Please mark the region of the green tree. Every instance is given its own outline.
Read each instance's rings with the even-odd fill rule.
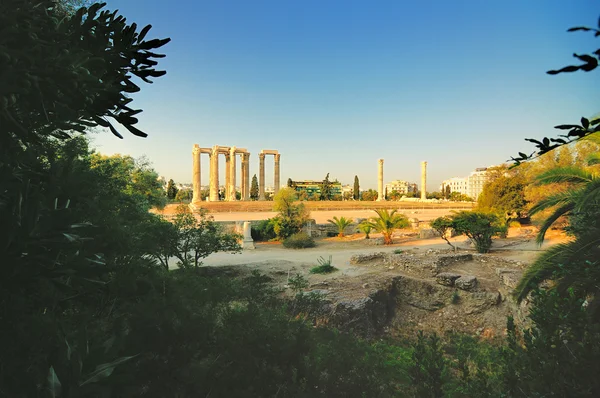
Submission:
[[[338,219],[338,217],[334,215],[333,219],[328,219],[327,221],[332,224],[336,226],[338,230],[338,237],[343,237],[345,229],[353,223],[353,219],[351,218],[347,218],[343,217],[343,216]]]
[[[353,192],[353,196],[354,200],[359,200],[360,198],[360,188],[359,179],[357,175],[355,175],[354,179]]]
[[[506,218],[507,222],[512,218],[518,218],[522,217],[526,209],[527,201],[526,203],[524,190],[527,183],[521,174],[510,172],[505,168],[500,168],[493,177],[488,180],[484,185],[483,189],[477,200],[477,209],[483,211],[500,213]]]
[[[293,184],[294,186],[292,179],[290,178],[288,178],[287,183],[287,187],[292,188],[293,188]]]
[[[173,221],[178,234],[175,248],[172,251],[178,260],[178,266],[182,268],[199,268],[202,264],[202,259],[215,252],[222,251],[235,253],[240,251],[241,248],[238,242],[242,237],[237,234],[232,234],[223,232],[222,228],[209,217],[206,210],[202,209],[195,214],[191,212],[188,206],[184,205],[179,205]]]
[[[251,200],[255,200],[255,201],[259,199],[259,187],[257,178],[256,173],[252,178],[250,192],[250,196]]]
[[[326,200],[332,200],[333,193],[332,190],[332,184],[330,180],[329,179],[329,173],[327,173],[327,174],[320,186],[320,199],[321,201]]]
[[[193,193],[191,189],[179,189],[175,197],[175,200],[179,202],[188,201],[192,200],[193,194]]]
[[[167,196],[169,200],[173,200],[176,198],[178,191],[179,191],[174,182],[172,178],[168,182],[166,192]]]
[[[505,223],[500,220],[498,216],[492,213],[488,213],[473,211],[461,211],[450,216],[452,223],[452,228],[459,234],[465,234],[473,243],[477,252],[482,253],[488,253],[492,244],[492,237],[503,233],[506,229]]]
[[[451,236],[453,225],[453,221],[450,217],[444,216],[445,217],[440,217],[433,220],[430,225],[434,230],[440,234],[441,238],[445,240],[453,249],[456,252],[456,247],[450,243],[449,239]]]
[[[274,230],[279,240],[284,239],[296,233],[300,232],[305,223],[308,221],[310,214],[302,203],[296,203],[296,199],[297,199],[295,190],[291,188],[282,188],[274,197],[274,210],[278,212],[278,215],[273,219],[274,225]]]
[[[397,210],[388,211],[387,209],[378,209],[374,210],[378,216],[372,217],[368,220],[364,222],[365,225],[369,225],[372,229],[382,234],[384,239],[384,244],[388,245],[393,243],[392,236],[396,229],[404,228],[408,228],[410,224],[406,216],[397,212]]]
[[[444,191],[444,197],[445,199],[449,199],[451,194],[451,187],[448,185],[446,185]]]
[[[361,200],[366,201],[374,201],[377,199],[378,195],[377,191],[372,189],[367,190],[369,191],[362,191],[361,196]]]

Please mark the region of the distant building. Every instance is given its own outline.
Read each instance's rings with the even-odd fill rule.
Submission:
[[[489,178],[488,170],[493,166],[488,167],[477,168],[466,177],[462,178],[456,177],[443,181],[441,187],[442,191],[447,186],[451,186],[451,192],[457,192],[465,195],[476,201],[478,197],[481,193],[485,184]]]
[[[395,180],[385,185],[385,189],[388,195],[393,192],[396,191],[402,194],[413,193],[418,191],[417,183],[412,183],[402,180]]]
[[[324,181],[310,180],[300,180],[298,181],[292,181],[292,187],[299,193],[304,192],[310,197],[316,194],[321,194],[321,186]],[[331,191],[332,195],[342,195],[343,190],[342,185],[339,181],[331,181]]]
[[[468,186],[468,178],[466,177],[463,178],[459,177],[455,177],[448,180],[444,180],[441,185],[440,190],[443,194],[445,191],[447,186],[451,187],[450,188],[450,192],[457,192],[464,195],[469,196],[468,191],[469,193]]]

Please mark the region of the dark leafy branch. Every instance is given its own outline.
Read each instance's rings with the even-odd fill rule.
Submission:
[[[134,126],[139,120],[135,117],[142,110],[130,108],[132,100],[129,95],[140,90],[139,86],[132,80],[134,76],[147,83],[152,83],[151,79],[162,76],[167,72],[155,69],[157,59],[165,56],[152,51],[165,45],[170,39],[144,39],[151,26],[146,26],[140,31],[135,23],[127,24],[126,19],[115,11],[103,10],[105,3],[98,3],[78,9],[73,15],[66,12],[60,19],[60,4],[51,0],[42,0],[34,8],[31,1],[5,0],[0,3],[0,70],[4,71],[0,76],[0,125],[9,132],[10,142],[27,145],[44,137],[66,138],[69,131],[84,132],[91,127],[100,126],[107,128],[117,137],[123,138],[114,125],[115,121],[134,135],[145,137],[145,133]]]
[[[529,138],[525,140],[532,143],[538,149],[530,154],[519,152],[517,157],[510,157],[515,166],[527,161],[538,157],[559,147],[581,139],[589,135],[600,131],[600,119],[590,120],[582,116],[580,124],[567,124],[555,126],[555,128],[564,131],[569,131],[565,134],[561,134],[556,138],[551,138],[545,137],[539,140]],[[546,73],[550,75],[580,71],[588,72],[597,68],[600,58],[600,49],[598,49],[591,54],[573,54],[574,57],[584,63],[577,65],[570,65],[557,70],[551,70]],[[569,32],[583,31],[586,32],[594,32],[595,37],[600,36],[600,18],[598,21],[598,29],[586,27],[574,27],[567,30]]]

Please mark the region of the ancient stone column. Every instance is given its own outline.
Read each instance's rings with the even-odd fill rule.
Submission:
[[[426,173],[427,163],[428,162],[425,161],[421,162],[421,200],[426,200]]]
[[[229,189],[229,195],[228,200],[233,201],[237,200],[236,199],[236,155],[235,150],[236,152],[236,146],[232,146],[229,151],[230,162],[229,181],[228,185]]]
[[[378,171],[378,196],[377,201],[383,201],[385,200],[384,191],[384,185],[383,181],[384,181],[383,173],[383,169],[384,159],[379,159],[378,164],[379,164]]]
[[[225,201],[229,200],[230,194],[230,189],[229,191],[230,185],[230,168],[231,158],[229,152],[226,152],[225,155],[226,163],[225,178],[225,182],[224,186],[225,190],[224,195],[224,199]]]
[[[280,188],[280,154],[276,154],[274,157],[274,194],[277,194]]]
[[[246,201],[250,199],[250,186],[249,157],[249,153],[243,153],[241,161],[242,163],[242,200]]]
[[[241,200],[245,200],[246,174],[245,154],[241,152],[240,157],[241,168],[240,177],[240,186]]]
[[[210,201],[219,201],[219,174],[218,165],[219,167],[218,160],[218,150],[217,146],[213,146],[210,155]]]
[[[243,235],[242,248],[245,249],[255,249],[255,247],[252,236],[251,235],[251,223],[247,221],[246,220],[243,224]]]
[[[192,205],[198,205],[201,201],[201,153],[200,148],[198,144],[194,144],[193,151],[192,150],[193,158],[193,179],[192,177],[193,192]]]
[[[265,154],[260,152],[259,157],[259,199],[257,200],[265,200],[264,193],[265,195]]]

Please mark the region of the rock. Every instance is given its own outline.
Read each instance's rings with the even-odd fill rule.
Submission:
[[[419,237],[422,239],[428,239],[438,237],[440,236],[439,233],[438,233],[433,229],[424,228],[419,231]]]
[[[362,288],[368,288],[369,286],[369,284],[368,283],[364,283],[362,286]]]
[[[382,245],[384,244],[384,240],[381,236],[380,238],[372,238],[364,241],[368,244],[371,245]]]
[[[466,254],[457,254],[443,255],[438,258],[436,262],[436,267],[445,267],[457,262],[465,262],[474,260],[472,254],[468,253]]]
[[[445,272],[444,273],[440,273],[436,275],[436,279],[437,283],[446,286],[454,286],[456,280],[461,277],[461,275],[453,273]]]
[[[362,254],[358,254],[351,256],[350,261],[351,264],[359,264],[368,262],[376,260],[383,260],[385,256],[385,253],[381,252],[376,252],[374,253]]]
[[[506,268],[497,268],[495,271],[504,285],[511,288],[515,288],[521,278],[522,274],[520,271],[512,269]]]
[[[473,290],[477,287],[478,283],[477,277],[469,275],[465,275],[467,276],[462,276],[455,280],[455,286],[460,289],[463,290],[469,291]]]

